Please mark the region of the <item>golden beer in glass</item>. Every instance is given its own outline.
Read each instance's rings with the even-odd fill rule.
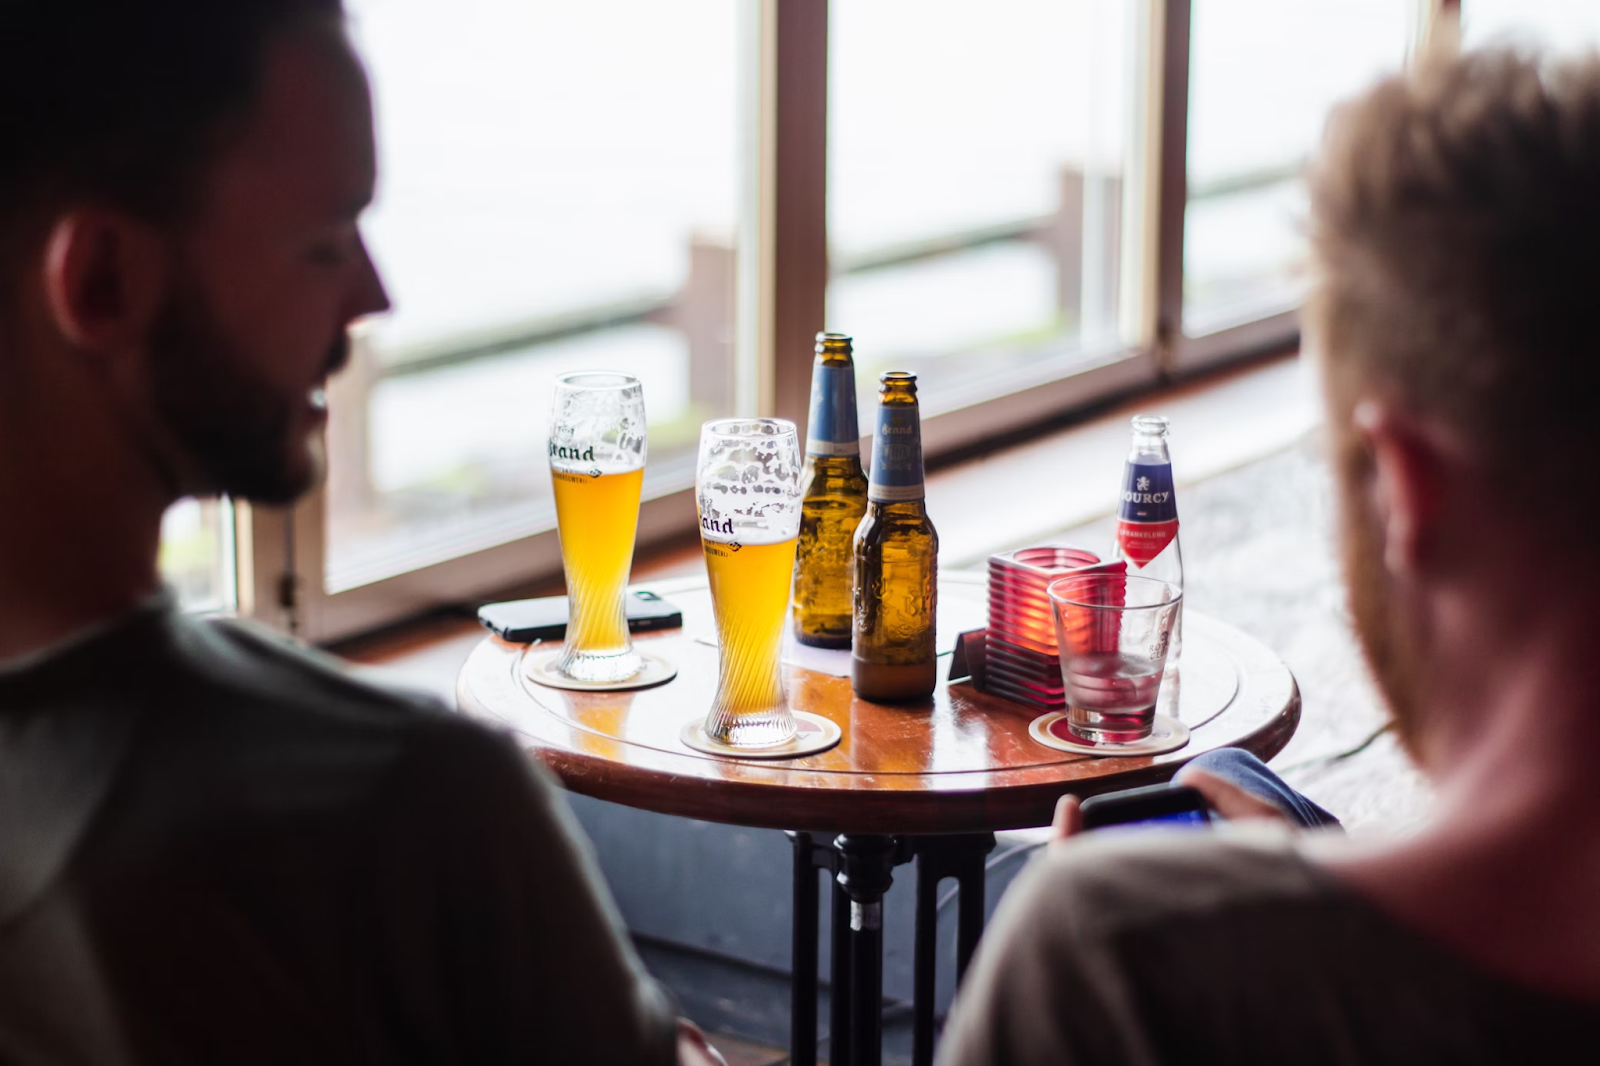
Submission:
[[[600,684],[622,682],[639,674],[645,664],[632,645],[625,614],[625,593],[633,554],[647,449],[642,386],[633,376],[607,372],[585,372],[565,375],[557,382],[549,441],[549,455],[559,535],[568,592],[569,616],[563,649],[554,669],[573,680]]]
[[[719,640],[718,690],[703,729],[712,741],[730,746],[760,748],[787,743],[798,731],[783,688],[780,657],[802,507],[799,481],[801,462],[797,433],[792,422],[774,419],[728,419],[706,423],[702,430],[697,477],[697,496],[703,544]]]

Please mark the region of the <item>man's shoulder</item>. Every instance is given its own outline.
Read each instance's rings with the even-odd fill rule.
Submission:
[[[1236,1041],[1232,1021],[1277,1016],[1312,991],[1309,961],[1325,957],[1348,915],[1334,886],[1305,860],[1286,834],[1229,829],[1225,831],[1098,831],[1060,845],[1033,863],[1007,894],[989,929],[947,1032],[943,1063],[1028,1064],[1051,1062],[1319,1061],[1289,1054],[1263,1057]]]
[[[443,710],[441,703],[427,695],[381,684],[356,676],[346,663],[328,654],[293,642],[259,624],[245,620],[176,617],[171,626],[178,667],[203,686],[244,701],[260,700],[283,705],[285,710],[328,713],[342,711],[355,715],[365,712],[379,718],[431,716]]]
[[[302,783],[331,777],[347,785],[334,791],[347,793],[361,783],[376,789],[398,776],[486,784],[523,772],[520,752],[503,734],[456,714],[434,697],[356,677],[347,665],[325,653],[305,648],[250,622],[180,618],[171,621],[170,704],[156,719],[167,722],[175,744],[207,754],[218,771],[241,773],[240,785],[286,778]]]
[[[1054,849],[1033,866],[1026,890],[1048,908],[1062,912],[1063,926],[1078,935],[1104,937],[1179,925],[1189,930],[1208,920],[1232,920],[1251,912],[1322,909],[1332,890],[1332,881],[1304,858],[1290,833],[1277,827],[1254,826],[1204,833],[1180,830],[1095,833]]]
[[[1041,876],[1054,878],[1076,892],[1122,896],[1128,912],[1164,912],[1173,909],[1207,908],[1228,900],[1306,892],[1326,883],[1302,855],[1302,835],[1276,824],[1231,823],[1203,832],[1186,829],[1135,829],[1092,832],[1051,849],[1037,864]],[[1171,893],[1172,884],[1182,884],[1181,892]]]

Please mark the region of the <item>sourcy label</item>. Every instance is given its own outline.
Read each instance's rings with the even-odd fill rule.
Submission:
[[[1149,464],[1127,463],[1116,537],[1122,554],[1137,566],[1144,567],[1177,537],[1179,525],[1170,463]]]
[[[813,374],[808,432],[806,447],[807,454],[817,456],[859,455],[859,431],[853,366],[822,365],[819,359]]]
[[[873,454],[869,479],[868,500],[883,502],[900,502],[923,499],[925,495],[923,462],[920,439],[920,424],[918,408],[908,405],[882,405],[879,409],[877,430],[874,437]]]

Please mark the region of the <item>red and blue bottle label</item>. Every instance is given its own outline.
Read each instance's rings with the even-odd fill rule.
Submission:
[[[1121,554],[1135,565],[1142,568],[1157,556],[1177,537],[1179,525],[1170,463],[1149,464],[1127,463],[1116,537]]]

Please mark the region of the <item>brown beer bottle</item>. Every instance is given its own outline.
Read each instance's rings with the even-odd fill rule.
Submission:
[[[854,568],[852,686],[858,697],[878,701],[923,699],[932,694],[937,682],[935,625],[938,537],[926,511],[919,414],[914,374],[893,371],[880,377],[880,402],[869,481],[867,511],[855,532],[853,544]]]
[[[861,465],[851,337],[841,334],[817,334],[805,463],[802,479],[803,508],[793,583],[793,625],[796,639],[802,644],[830,648],[850,648],[852,635],[852,538],[867,507],[867,480]]]

